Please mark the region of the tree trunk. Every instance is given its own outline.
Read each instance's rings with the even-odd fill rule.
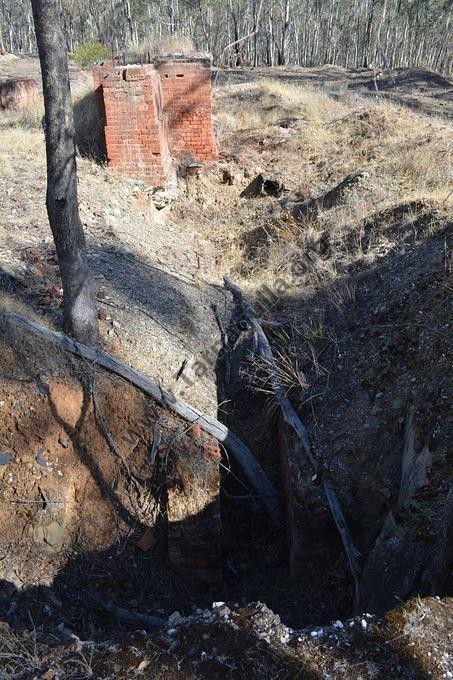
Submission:
[[[287,61],[287,40],[290,24],[290,0],[287,0],[282,8],[282,22],[281,45],[281,50],[280,65],[286,65]]]
[[[134,34],[132,18],[130,1],[129,0],[125,0],[124,7],[124,12],[129,32],[130,45],[133,45],[134,41]]]
[[[1,25],[0,28],[0,55],[4,55],[6,52],[3,41],[2,30]]]
[[[62,29],[58,0],[32,0],[32,6],[42,74],[45,110],[47,171],[47,194],[46,201],[48,216],[56,247],[64,293],[64,321],[66,332],[85,344],[96,344],[98,337],[97,313],[87,259],[85,238],[78,210],[77,183],[73,116],[65,42]]]
[[[375,5],[375,0],[369,0],[369,4],[367,10],[365,33],[363,43],[363,49],[362,66],[367,69],[369,65],[371,34],[373,21],[373,17]]]

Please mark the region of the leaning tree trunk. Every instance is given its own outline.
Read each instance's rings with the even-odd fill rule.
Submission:
[[[96,344],[98,336],[97,314],[87,258],[85,238],[78,210],[77,183],[73,116],[65,38],[63,34],[58,0],[32,0],[32,5],[37,43],[41,65],[45,110],[47,170],[47,211],[58,257],[64,295],[64,321],[66,331],[83,344]]]

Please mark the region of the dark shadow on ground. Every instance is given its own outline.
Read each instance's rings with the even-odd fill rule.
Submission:
[[[378,635],[355,632],[347,645],[321,642],[319,648],[313,645],[309,632],[294,632],[293,641],[286,647],[277,640],[271,643],[262,636],[255,633],[254,625],[260,630],[260,619],[254,620],[255,607],[233,608],[239,614],[238,619],[231,616],[234,626],[214,617],[212,621],[199,617],[184,627],[168,623],[168,616],[175,604],[183,615],[194,614],[194,605],[210,608],[215,592],[199,593],[190,581],[184,583],[186,602],[183,606],[181,578],[172,572],[165,560],[164,552],[159,546],[151,556],[141,553],[125,541],[101,552],[83,554],[72,557],[54,580],[51,586],[32,586],[19,590],[10,582],[0,579],[0,618],[16,630],[30,629],[30,620],[38,643],[43,642],[52,647],[63,646],[63,655],[67,664],[78,639],[99,642],[89,661],[96,677],[107,677],[100,670],[107,659],[123,669],[127,659],[126,651],[130,645],[135,648],[134,664],[124,670],[131,672],[146,653],[160,651],[153,662],[153,677],[158,677],[160,663],[178,660],[178,678],[197,671],[193,677],[208,678],[287,678],[314,679],[324,677],[326,670],[334,673],[341,668],[337,677],[390,677],[394,673],[407,680],[427,680],[431,675],[417,658],[412,657],[401,644],[401,635],[397,643],[384,625]],[[52,655],[45,655],[38,670],[44,672]],[[138,617],[135,621],[126,624],[123,611]],[[356,666],[361,667],[364,675],[356,675]],[[103,654],[103,641],[107,648],[107,655]],[[177,629],[168,636],[169,628]],[[368,664],[374,674],[368,674]],[[119,649],[114,647],[114,643],[120,643]]]
[[[93,244],[88,248],[90,265],[93,276],[103,282],[94,284],[113,297],[117,294],[120,299],[120,310],[123,303],[125,312],[132,310],[150,317],[169,334],[174,336],[193,351],[206,342],[206,319],[208,314],[214,326],[213,316],[209,306],[215,303],[223,308],[225,304],[225,294],[219,286],[207,285],[202,288],[187,276],[179,276],[161,266],[154,265],[124,248],[111,245],[104,247],[99,244]],[[42,279],[24,279],[13,271],[3,269],[0,265],[0,289],[34,308],[39,313],[48,318],[58,327],[62,324],[61,300],[53,295],[53,289],[58,291],[61,285],[57,269],[48,269]]]
[[[170,328],[173,332],[182,326],[184,330],[178,332],[178,337],[205,338],[205,319],[203,307],[207,307],[213,302],[217,304],[224,303],[225,296],[222,290],[213,285],[205,286],[203,292],[198,285],[188,277],[178,276],[140,258],[123,248],[111,246],[104,248],[100,245],[92,245],[89,249],[90,262],[94,275],[102,274],[113,290],[129,301],[138,305],[154,319]]]
[[[289,647],[282,646],[278,637],[270,643],[266,636],[266,625],[279,626],[278,618],[266,610],[256,616],[255,606],[233,607],[239,618],[232,616],[233,626],[221,619],[208,620],[203,616],[178,630],[178,622],[168,623],[168,615],[177,609],[185,616],[193,615],[197,607],[210,609],[212,602],[226,593],[222,588],[201,589],[186,576],[176,573],[167,562],[165,547],[165,533],[163,529],[152,553],[144,553],[126,539],[116,543],[106,550],[91,552],[74,551],[51,585],[28,586],[20,590],[8,580],[0,580],[0,619],[9,623],[13,630],[30,629],[30,620],[38,641],[54,646],[74,644],[77,640],[110,641],[109,657],[115,659],[114,642],[121,642],[123,651],[117,659],[125,663],[124,650],[128,644],[136,646],[137,632],[142,630],[141,641],[180,661],[179,671],[198,669],[195,677],[262,678],[292,678],[313,679],[325,677],[321,669],[341,669],[343,678],[346,670],[366,663],[382,674],[377,676],[366,673],[365,677],[389,677],[386,673],[398,671],[398,677],[410,680],[427,680],[430,676],[419,660],[406,653],[400,638],[398,644],[393,640],[391,631],[382,625],[378,634],[352,631],[348,644],[327,644],[321,641],[320,648],[312,647],[310,632],[294,632]],[[101,644],[91,659],[93,670],[103,660]],[[179,532],[184,533],[185,521],[177,523]],[[45,671],[49,659],[45,655],[41,671]],[[163,660],[156,658],[154,672]],[[166,632],[171,628],[177,628],[171,635]],[[227,661],[227,669],[221,672],[222,666]],[[296,653],[296,647],[304,652]]]

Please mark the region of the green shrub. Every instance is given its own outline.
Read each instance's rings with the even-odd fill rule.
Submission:
[[[100,43],[91,43],[93,44],[79,45],[75,51],[73,57],[75,62],[82,68],[88,67],[99,61],[102,61],[110,56],[110,50],[104,45]]]

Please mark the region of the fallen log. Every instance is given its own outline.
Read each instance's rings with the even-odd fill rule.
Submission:
[[[0,312],[0,318],[45,340],[53,342],[67,351],[98,365],[110,372],[115,374],[129,382],[135,387],[162,404],[172,411],[191,423],[198,423],[202,429],[218,440],[232,455],[242,470],[244,476],[260,497],[264,506],[275,523],[279,525],[283,522],[279,494],[267,477],[261,466],[249,448],[232,432],[221,422],[210,416],[199,411],[195,408],[179,399],[163,388],[155,381],[145,376],[113,356],[100,349],[84,345],[63,334],[49,330],[19,315],[9,312]]]
[[[270,370],[270,381],[279,404],[285,421],[296,433],[315,472],[318,473],[318,463],[311,449],[307,431],[287,396],[284,388],[277,377],[278,373],[274,356],[268,340],[261,326],[260,319],[240,289],[229,277],[225,275],[224,280],[225,288],[231,292],[235,301],[242,309],[245,318],[252,330],[254,347],[255,352],[262,357]],[[361,568],[357,558],[361,555],[354,544],[337,495],[329,480],[324,478],[322,482],[327,501],[344,546],[355,587],[355,602],[359,602],[359,583]]]
[[[135,612],[116,606],[112,603],[101,603],[102,607],[105,611],[114,615],[121,621],[129,625],[136,626],[140,625],[149,630],[155,630],[161,628],[168,623],[166,619],[142,613]]]
[[[330,190],[319,196],[302,202],[289,199],[283,203],[283,207],[290,212],[297,221],[308,218],[316,218],[322,210],[328,210],[340,203],[343,198],[345,191],[352,188],[362,178],[366,176],[366,172],[357,172],[347,176],[340,182]]]

